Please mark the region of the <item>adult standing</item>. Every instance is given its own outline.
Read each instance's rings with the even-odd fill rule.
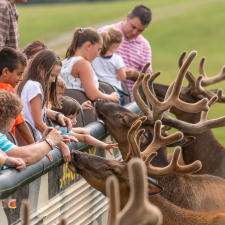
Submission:
[[[18,13],[16,9],[15,3],[25,3],[28,1],[26,0],[0,0],[0,48],[8,46],[18,50],[19,48],[19,41],[18,22]]]
[[[132,90],[134,84],[141,70],[147,62],[151,62],[152,58],[152,54],[151,47],[148,41],[143,37],[141,33],[148,27],[151,21],[152,15],[151,10],[147,7],[143,5],[137,5],[132,11],[127,14],[125,21],[121,21],[115,24],[108,25],[100,28],[99,29],[100,32],[107,28],[112,26],[120,30],[124,37],[123,41],[118,49],[116,53],[122,57],[124,62],[126,66],[126,72],[127,78],[125,82],[129,90],[132,102],[134,100]],[[147,72],[152,74],[152,69],[151,65]]]

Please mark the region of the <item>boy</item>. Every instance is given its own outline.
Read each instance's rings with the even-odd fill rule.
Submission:
[[[0,90],[5,90],[14,93],[14,89],[18,83],[22,80],[22,77],[24,70],[26,66],[26,60],[24,56],[18,51],[17,51],[12,48],[8,47],[4,47],[0,52]],[[22,137],[27,143],[28,144],[30,144],[34,143],[34,139],[30,131],[28,126],[23,118],[21,112],[17,117],[14,125],[11,131],[15,137],[15,125]]]

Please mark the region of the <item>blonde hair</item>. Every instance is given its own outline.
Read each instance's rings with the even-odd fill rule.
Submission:
[[[56,88],[62,88],[64,91],[66,88],[66,84],[64,80],[61,76],[58,76],[57,83],[56,84]]]
[[[101,35],[103,39],[103,43],[102,48],[100,54],[102,56],[104,56],[109,49],[112,45],[112,44],[117,43],[121,43],[123,40],[123,36],[121,31],[112,27],[111,27],[107,29],[102,32],[101,31]]]

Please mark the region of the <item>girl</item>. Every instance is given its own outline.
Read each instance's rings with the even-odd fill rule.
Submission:
[[[23,80],[20,84],[18,88],[18,92],[21,98],[23,105],[22,113],[25,119],[32,127],[34,131],[35,135],[36,141],[40,140],[44,131],[47,127],[47,118],[54,120],[62,121],[61,122],[63,126],[68,125],[68,129],[70,130],[72,126],[70,120],[62,115],[59,115],[55,112],[51,110],[46,108],[46,107],[50,101],[53,106],[59,107],[60,105],[57,99],[56,91],[56,87],[57,77],[61,69],[61,62],[57,60],[57,58],[54,52],[50,50],[42,50],[32,59],[26,72],[25,76]],[[70,152],[68,146],[64,142],[60,142],[58,146],[61,150],[65,161],[70,161]]]
[[[98,89],[99,84],[96,76],[92,68],[91,63],[98,55],[102,45],[102,40],[100,34],[95,30],[91,28],[77,28],[74,33],[73,39],[66,53],[66,58],[62,61],[63,67],[62,65],[61,75],[63,79],[64,79],[66,83],[67,89],[74,89],[84,91],[87,96],[90,100],[94,101],[98,99],[103,99],[111,101],[118,102],[119,100],[119,95],[115,92],[108,95],[102,92]]]
[[[117,149],[117,143],[111,144],[113,143],[105,143],[91,136],[89,131],[87,129],[79,127],[73,128],[72,128],[71,132],[68,133],[63,127],[60,127],[60,132],[61,130],[62,134],[71,135],[78,139],[78,141],[86,143],[94,146],[103,148],[110,151],[109,152],[111,155],[110,149]],[[54,108],[54,110],[59,111],[57,112],[62,113],[66,116],[71,119],[73,127],[77,122],[76,117],[82,109],[81,105],[74,99],[68,96],[62,96],[61,99],[61,108]]]
[[[125,65],[122,59],[122,57],[115,53],[119,47],[123,39],[123,37],[122,33],[118,30],[112,27],[111,27],[101,33],[101,35],[103,39],[103,44],[102,48],[100,52],[100,57],[98,57],[92,62],[92,66],[99,80],[110,84],[116,87],[120,95],[120,102],[122,106],[123,104],[123,96],[122,92],[121,81],[126,81]]]

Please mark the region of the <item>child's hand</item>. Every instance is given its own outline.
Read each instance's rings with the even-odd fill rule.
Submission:
[[[60,142],[60,144],[58,146],[60,149],[62,153],[63,159],[64,157],[65,162],[70,162],[71,160],[71,156],[69,148],[64,142]]]
[[[6,162],[5,160],[5,165],[7,165],[9,167],[14,167],[19,170],[22,170],[26,168],[26,165],[24,161],[22,160],[24,159],[12,157],[7,157]]]
[[[91,110],[93,107],[91,101],[88,100],[84,102],[83,101],[82,105],[81,105],[83,110]]]
[[[109,155],[113,155],[113,152],[112,154],[111,149],[114,150],[114,149],[118,149],[118,143],[106,143],[104,147],[104,149],[105,149],[111,154]]]

